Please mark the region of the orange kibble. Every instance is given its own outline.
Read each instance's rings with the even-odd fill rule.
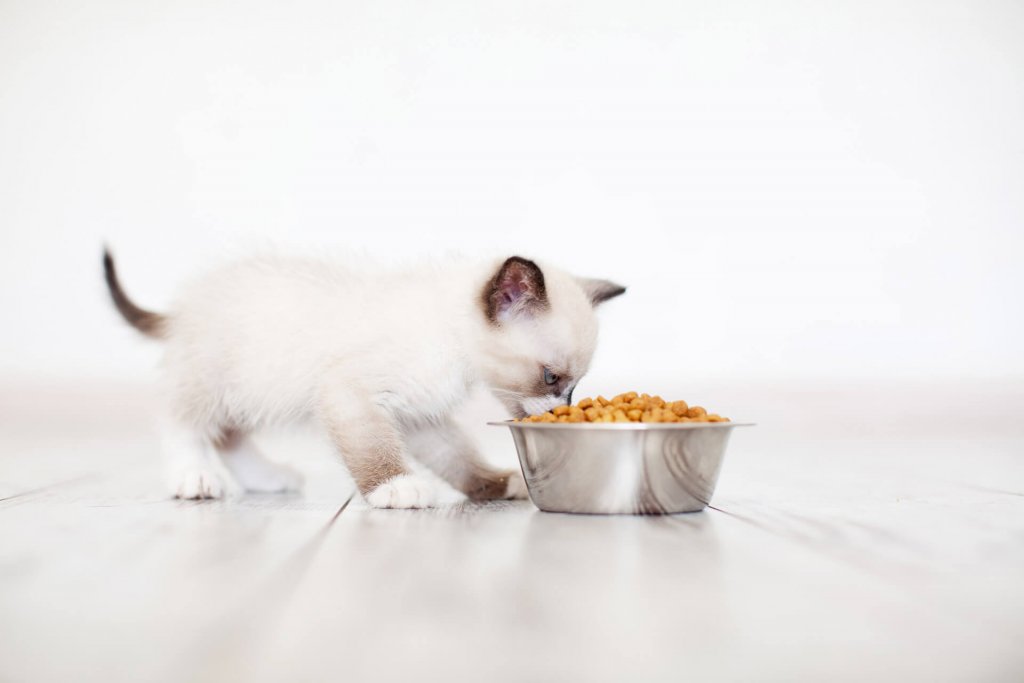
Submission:
[[[715,413],[710,414],[701,406],[691,406],[685,401],[666,401],[659,396],[631,391],[617,394],[611,399],[602,396],[582,398],[576,405],[560,405],[545,413],[517,418],[515,422],[542,423],[605,423],[612,422],[677,423],[700,422],[705,423],[728,422],[729,418],[723,417]]]
[[[685,401],[679,400],[681,401],[676,401],[670,404],[670,409],[676,416],[681,417],[686,415],[688,409],[688,405]]]

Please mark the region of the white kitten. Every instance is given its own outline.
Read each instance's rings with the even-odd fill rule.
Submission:
[[[104,254],[105,275],[115,306],[130,324],[166,344],[165,371],[171,407],[164,445],[172,465],[172,491],[180,498],[217,498],[233,486],[232,478],[248,490],[276,491],[297,487],[301,480],[295,472],[260,458],[247,435],[266,424],[310,418],[322,423],[367,501],[376,507],[426,507],[435,504],[439,492],[429,479],[410,470],[407,458],[415,457],[473,500],[525,496],[520,474],[488,467],[449,417],[477,384],[487,386],[515,416],[537,413],[571,401],[572,390],[588,368],[598,335],[594,306],[625,291],[623,287],[603,280],[581,279],[519,257],[488,263],[458,262],[401,271],[372,273],[323,261],[275,258],[248,260],[217,270],[189,286],[167,314],[151,313],[132,304],[119,285],[111,256]]]

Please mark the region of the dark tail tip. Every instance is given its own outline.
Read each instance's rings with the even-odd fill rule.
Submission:
[[[160,314],[140,308],[131,301],[121,287],[118,278],[112,255],[108,247],[104,246],[103,261],[105,279],[113,302],[118,311],[127,322],[142,333],[150,337],[159,338],[163,336],[166,323],[166,318]]]

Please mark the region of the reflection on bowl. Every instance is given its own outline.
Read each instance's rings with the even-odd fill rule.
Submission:
[[[611,423],[589,424],[555,423],[528,423],[505,421],[488,424],[510,427],[531,499],[543,511],[606,514],[665,514],[699,511],[709,503],[715,487],[728,440],[733,428],[752,425],[740,423]]]

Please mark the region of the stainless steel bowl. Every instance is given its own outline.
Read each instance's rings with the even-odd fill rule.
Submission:
[[[748,423],[529,423],[506,421],[488,424],[510,427],[531,500],[541,511],[606,514],[667,514],[702,510],[710,501],[717,481],[727,443],[733,427],[752,426]]]

